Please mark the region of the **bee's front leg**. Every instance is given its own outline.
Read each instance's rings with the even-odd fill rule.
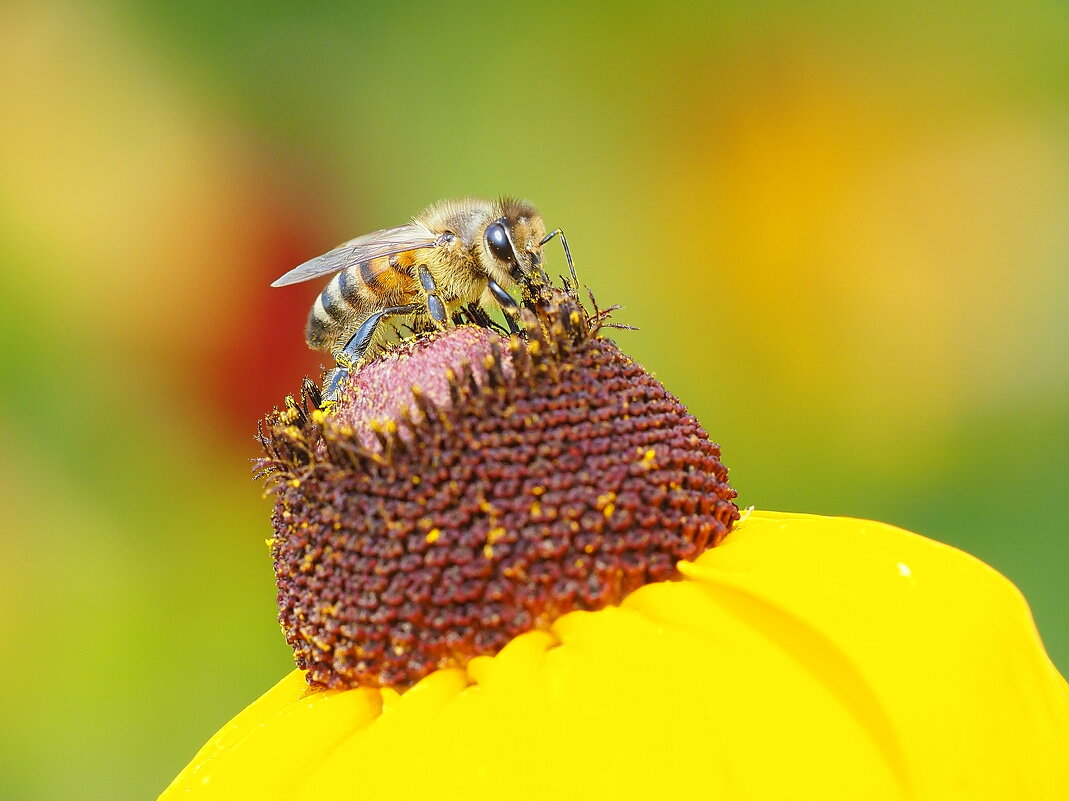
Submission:
[[[518,305],[514,298],[503,288],[492,279],[488,279],[488,287],[491,293],[502,309],[511,334],[516,334],[520,333],[520,329],[515,320],[515,316],[518,312]]]

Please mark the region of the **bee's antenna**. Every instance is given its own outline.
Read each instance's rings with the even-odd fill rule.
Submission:
[[[547,235],[539,244],[543,246],[559,234],[569,269],[574,288],[578,289],[579,285],[574,265],[567,240],[562,229],[558,228]]]

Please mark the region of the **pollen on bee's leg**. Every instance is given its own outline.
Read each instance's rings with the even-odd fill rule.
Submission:
[[[643,584],[677,577],[676,563],[720,542],[739,515],[718,448],[680,402],[640,366],[596,332],[600,322],[559,291],[521,315],[527,338],[507,338],[485,328],[463,326],[400,345],[353,374],[330,417],[279,412],[264,420],[261,439],[267,455],[259,465],[276,486],[273,547],[280,620],[297,661],[313,685],[335,687],[361,684],[405,688],[438,668],[464,665],[474,656],[494,653],[520,632],[547,627],[563,613],[612,605]]]
[[[329,404],[331,408],[337,402],[337,398],[341,388],[346,380],[350,375],[350,370],[346,367],[339,365],[327,372],[324,377],[321,395],[323,405]]]

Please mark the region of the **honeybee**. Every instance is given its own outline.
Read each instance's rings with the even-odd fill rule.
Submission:
[[[516,331],[511,315],[519,304],[506,288],[518,288],[524,301],[538,284],[549,283],[542,265],[544,245],[559,233],[571,268],[571,258],[562,232],[558,229],[547,235],[541,214],[529,203],[511,198],[489,200],[471,198],[441,201],[426,208],[406,224],[360,236],[302,264],[277,279],[271,286],[280,287],[336,273],[315,301],[309,313],[304,335],[310,348],[330,352],[337,365],[324,380],[323,405],[335,403],[341,382],[373,353],[386,328],[382,322],[403,323],[416,332],[444,328],[461,318],[462,310],[484,302],[497,302],[511,328]]]

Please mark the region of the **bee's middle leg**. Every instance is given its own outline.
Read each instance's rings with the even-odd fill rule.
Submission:
[[[434,279],[426,265],[419,265],[418,270],[418,276],[422,287],[427,297],[427,309],[434,322],[441,328],[447,327],[449,323],[449,316],[445,305],[438,293]]]

